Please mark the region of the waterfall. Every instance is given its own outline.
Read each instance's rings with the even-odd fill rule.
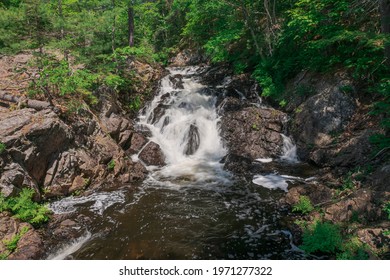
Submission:
[[[283,139],[283,147],[282,149],[283,153],[281,157],[280,158],[285,161],[293,163],[297,163],[299,162],[297,154],[297,148],[295,144],[293,143],[291,138],[283,134],[281,134],[281,135]]]
[[[187,67],[183,68],[168,68],[170,73],[162,79],[159,93],[143,112],[139,119],[139,124],[150,129],[152,135],[149,139],[158,144],[164,153],[167,165],[160,169],[153,171],[150,178],[156,182],[164,179],[164,186],[170,183],[178,186],[180,180],[197,184],[205,182],[212,183],[229,183],[229,175],[223,170],[220,161],[227,151],[223,145],[219,132],[219,119],[215,106],[217,100],[216,96],[212,95],[206,86],[201,84],[197,79],[197,74],[201,69],[197,67]]]

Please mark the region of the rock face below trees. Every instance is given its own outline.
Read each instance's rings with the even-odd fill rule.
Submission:
[[[99,103],[92,108],[82,109],[79,114],[71,115],[62,114],[60,110],[43,109],[39,111],[27,108],[14,110],[3,104],[5,108],[0,106],[0,141],[1,145],[0,160],[0,191],[4,197],[14,197],[24,188],[34,189],[35,193],[33,199],[37,201],[58,198],[73,194],[79,195],[100,187],[113,189],[125,185],[135,186],[147,176],[147,169],[139,162],[133,162],[129,157],[140,151],[147,143],[147,132],[138,131],[134,130],[134,121],[128,117],[124,110],[116,92],[104,86],[98,89],[95,93],[99,98]],[[41,237],[45,230],[37,231],[29,224],[20,222],[6,213],[0,213],[0,254],[7,255],[7,259],[38,259],[42,257],[44,248]],[[136,70],[138,78],[143,81],[140,93],[152,84],[157,82],[162,74],[161,69],[152,71],[142,63],[135,63],[135,67],[140,65],[144,68]],[[17,236],[26,225],[30,230],[21,236],[17,244],[17,249],[7,253],[3,241]],[[60,232],[63,224],[50,223],[49,228],[54,233]],[[22,84],[17,92],[11,92],[17,96],[23,95],[26,85]],[[57,221],[57,215],[52,216],[53,221]],[[7,65],[7,70],[11,71],[12,67]],[[26,67],[27,59],[22,62]],[[0,62],[8,61],[2,58]]]

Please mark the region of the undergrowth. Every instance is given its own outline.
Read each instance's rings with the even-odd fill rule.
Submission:
[[[15,217],[25,222],[27,222],[37,227],[38,227],[49,220],[49,216],[50,210],[45,206],[33,201],[32,198],[34,194],[34,190],[27,188],[23,188],[18,197],[3,198],[5,197],[0,193],[0,212],[4,211],[8,211],[12,213]]]

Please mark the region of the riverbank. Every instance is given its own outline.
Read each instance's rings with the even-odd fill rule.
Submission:
[[[222,162],[225,169],[232,173],[251,191],[242,195],[242,185],[233,187],[234,199],[240,193],[240,204],[254,204],[248,208],[239,209],[238,214],[250,218],[277,219],[268,231],[263,227],[270,222],[245,225],[236,234],[258,234],[265,239],[255,238],[252,244],[264,246],[282,241],[288,247],[292,241],[297,246],[315,234],[316,225],[331,223],[344,241],[355,241],[351,249],[327,251],[314,249],[312,253],[334,258],[348,252],[348,257],[357,257],[361,249],[368,258],[388,258],[389,238],[387,234],[389,223],[385,207],[389,200],[388,177],[388,151],[374,152],[374,148],[368,140],[370,135],[380,132],[378,117],[368,115],[369,107],[357,95],[352,97],[341,90],[353,85],[346,76],[323,77],[306,73],[291,81],[290,90],[311,87],[304,95],[297,95],[297,100],[290,100],[287,106],[276,110],[260,99],[261,89],[248,75],[234,75],[229,67],[202,68],[197,81],[208,85],[201,94],[215,98],[216,111],[221,118],[220,125],[222,140],[227,150]],[[95,92],[98,104],[87,107],[70,116],[60,111],[19,108],[13,105],[0,111],[0,141],[5,145],[0,157],[2,193],[7,197],[15,197],[25,186],[35,191],[34,200],[42,202],[54,201],[69,196],[72,205],[94,203],[97,217],[107,209],[116,217],[115,210],[126,211],[114,205],[134,200],[134,192],[148,175],[148,166],[166,166],[166,154],[159,144],[150,142],[151,132],[138,124],[123,108],[125,104],[115,91],[102,87]],[[25,233],[25,225],[10,214],[1,214],[5,227],[1,229],[2,246],[0,253],[11,259],[40,259],[66,240],[85,240],[89,230],[99,223],[84,210],[77,215],[71,214],[52,215],[50,221]],[[175,95],[183,88],[183,79],[191,79],[191,72],[187,77],[180,72],[170,76],[169,82],[173,87],[153,110],[153,116],[146,117],[153,124],[161,122],[164,128],[170,123],[163,118]],[[165,71],[140,62],[134,62],[132,71],[136,71],[138,79],[144,85],[138,93],[155,92],[157,83]],[[131,240],[132,252],[120,257],[133,258],[159,257],[141,235],[138,244]],[[200,131],[196,125],[189,128],[184,154],[191,157],[199,148]],[[18,64],[3,65],[12,81],[22,79],[14,69],[27,67],[27,60],[16,57],[3,57],[1,61],[12,61]],[[277,187],[272,190],[265,189],[264,178],[275,173],[295,178],[281,178],[286,186],[287,193]],[[283,162],[283,158],[295,157],[285,154],[295,147],[291,141],[288,150],[284,136],[291,136],[296,145],[300,162]],[[146,201],[166,200],[170,199],[152,190]],[[246,254],[247,246],[230,244],[232,251],[237,250],[241,258]],[[111,234],[109,221],[101,229],[100,240]],[[193,112],[192,103],[182,101],[177,107]],[[248,254],[248,258],[264,258],[273,251],[273,245],[268,253]],[[169,193],[179,205],[188,201],[180,201],[180,193]],[[20,83],[21,88],[12,94],[24,95],[27,84]],[[136,220],[143,214],[140,210],[131,210],[131,216]],[[3,241],[16,241],[16,247],[11,250]],[[206,192],[214,195],[219,192],[198,191],[198,202]],[[193,179],[181,176],[180,180],[185,186]],[[228,193],[224,194],[233,207],[238,207]],[[180,224],[191,223],[191,219],[182,216]],[[205,224],[217,228],[225,223],[220,224],[210,221]],[[178,66],[184,66],[189,59],[173,62]],[[222,217],[231,215],[221,210],[214,210]],[[283,229],[294,233],[290,241],[290,235],[283,233]],[[197,253],[196,257],[207,258],[207,254]],[[124,230],[120,238],[130,238]],[[212,250],[220,250],[214,241]],[[151,254],[141,254],[147,247]],[[218,240],[218,231],[211,238]],[[166,254],[171,258],[184,256]],[[133,160],[136,154],[142,161]],[[220,208],[227,201],[220,200]],[[151,221],[156,217],[149,213]],[[138,228],[144,225],[137,221]],[[252,198],[259,195],[259,201]],[[261,235],[262,229],[268,234]]]

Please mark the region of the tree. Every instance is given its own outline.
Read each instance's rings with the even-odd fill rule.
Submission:
[[[384,35],[389,36],[390,36],[390,0],[380,0],[380,5],[381,25],[381,30]],[[387,38],[385,45],[385,57],[387,61],[387,64],[390,65],[390,40]]]
[[[129,47],[133,47],[134,45],[134,7],[134,1],[130,1],[127,8],[128,20],[128,43]]]

